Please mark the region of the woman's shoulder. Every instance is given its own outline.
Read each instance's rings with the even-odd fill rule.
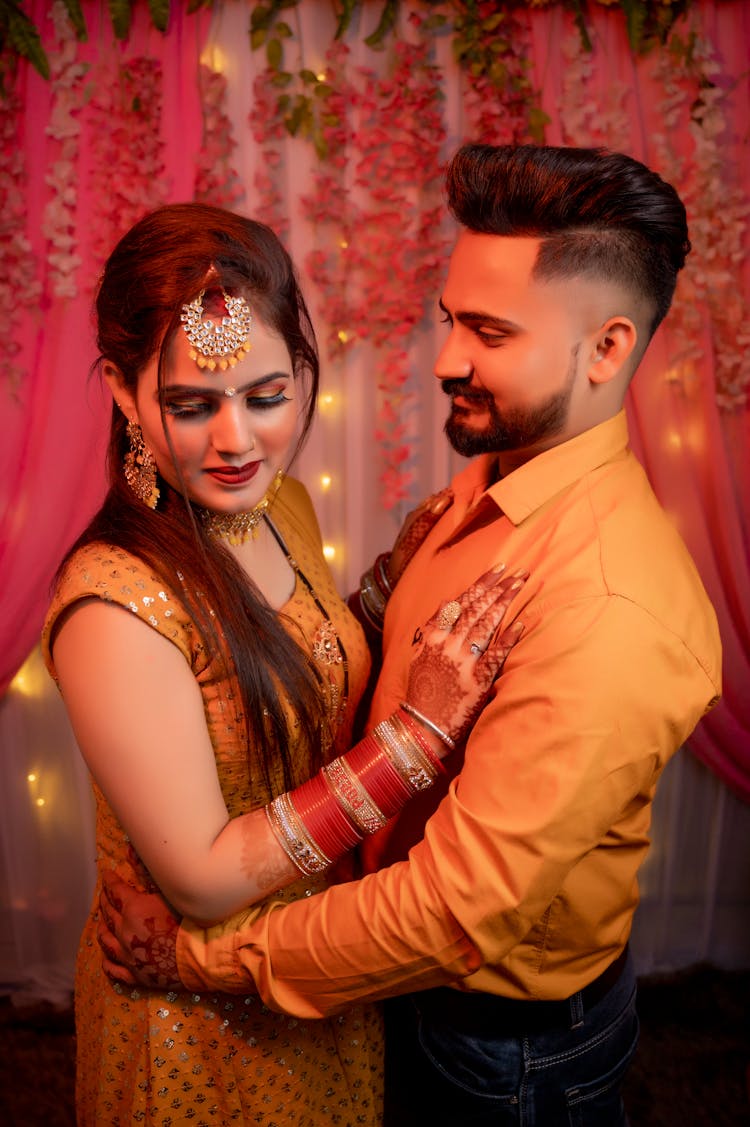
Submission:
[[[64,593],[90,594],[110,601],[127,602],[134,595],[146,588],[164,588],[169,585],[147,562],[123,548],[106,542],[96,541],[78,548],[67,560],[60,574],[56,588],[56,595]]]
[[[271,510],[271,518],[282,524],[288,523],[297,531],[318,543],[322,542],[317,516],[308,490],[300,480],[286,475]]]
[[[92,542],[77,549],[67,560],[59,576],[43,629],[42,640],[44,650],[57,623],[63,614],[77,602],[92,598],[119,605],[140,617],[149,625],[182,647],[191,624],[179,596],[149,564],[123,548],[103,542]]]
[[[296,509],[313,511],[312,501],[305,485],[298,479],[289,475],[285,475],[277,496],[277,500]]]

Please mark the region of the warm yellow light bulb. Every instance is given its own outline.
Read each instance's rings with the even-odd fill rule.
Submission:
[[[38,776],[35,772],[30,772],[27,777],[28,782],[34,782],[36,781]]]
[[[46,804],[44,798],[39,798],[36,800],[36,804],[38,807],[42,807]]]
[[[349,336],[348,332],[344,329],[338,331],[337,335],[339,340],[343,343],[345,343],[349,340]]]
[[[349,244],[348,240],[342,238],[339,245],[343,249],[347,249],[349,245]]]
[[[224,73],[227,69],[227,56],[218,45],[213,44],[206,47],[200,57],[200,62],[211,70],[219,74]]]
[[[332,479],[329,474],[323,473],[320,478],[321,488],[324,490],[328,490],[332,483]]]
[[[327,408],[332,406],[334,401],[334,396],[330,393],[325,393],[320,398],[320,403],[323,408]]]
[[[16,674],[10,684],[10,691],[26,697],[41,697],[49,684],[48,674],[32,654],[27,660],[24,665]]]
[[[326,81],[327,76],[325,71],[321,71],[316,74],[317,81],[322,83]]]
[[[336,555],[336,551],[334,547],[329,544],[324,544],[323,549],[323,553],[326,560],[330,561],[334,559]]]

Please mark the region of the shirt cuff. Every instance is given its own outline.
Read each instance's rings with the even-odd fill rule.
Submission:
[[[176,938],[176,955],[179,979],[189,990],[198,991],[209,989],[232,993],[257,993],[257,987],[248,967],[238,958],[237,949],[243,935],[243,925],[249,926],[259,917],[260,911],[249,910],[208,929],[185,918],[181,922]]]

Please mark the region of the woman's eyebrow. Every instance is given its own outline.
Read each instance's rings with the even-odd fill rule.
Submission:
[[[204,385],[196,386],[185,384],[169,384],[164,387],[163,391],[165,395],[190,395],[221,398],[225,395],[226,389],[209,387]],[[282,371],[275,371],[267,374],[233,389],[234,394],[239,395],[281,378],[291,378],[291,373]]]

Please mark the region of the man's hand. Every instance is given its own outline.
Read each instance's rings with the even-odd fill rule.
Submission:
[[[123,881],[113,873],[105,873],[103,888],[99,899],[100,917],[97,929],[97,938],[104,954],[104,970],[112,980],[129,985],[141,985],[162,990],[183,988],[178,976],[176,953],[176,936],[180,921],[162,897],[157,893],[139,891]]]
[[[453,495],[449,489],[445,489],[427,498],[418,508],[407,514],[388,559],[387,570],[391,585],[395,586],[413,555],[436,523],[453,502]]]

